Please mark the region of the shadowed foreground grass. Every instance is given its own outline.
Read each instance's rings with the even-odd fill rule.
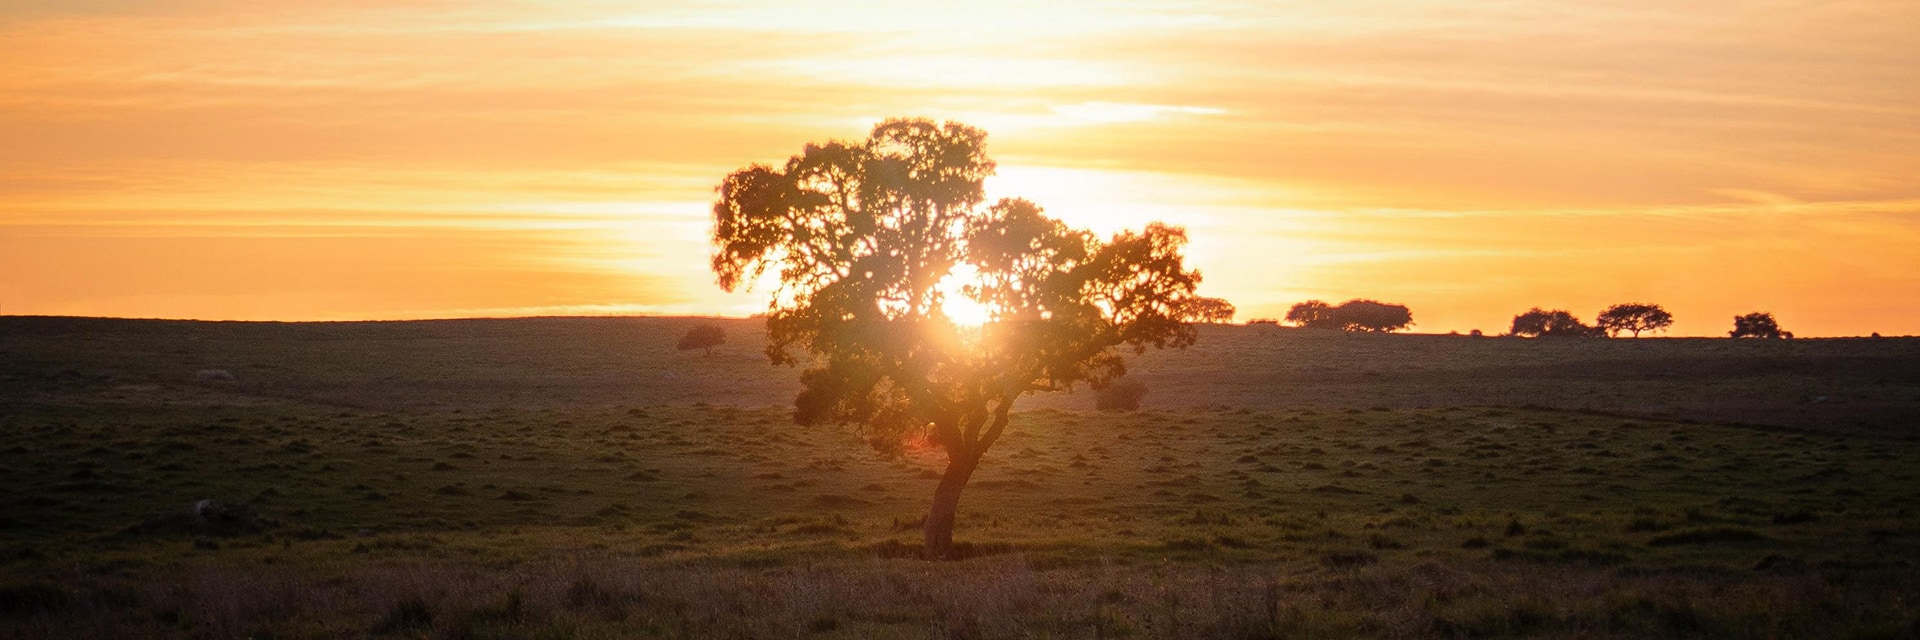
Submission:
[[[15,441],[0,454],[8,487],[0,617],[16,637],[792,637],[1484,637],[1517,634],[1598,637],[1906,637],[1919,593],[1915,442],[1516,409],[1072,412],[1025,411],[967,491],[960,532],[980,556],[945,566],[911,560],[937,457],[883,458],[848,430],[792,428],[782,410],[708,406],[373,413],[291,404],[230,407],[30,407],[5,418]],[[179,523],[178,513],[200,499],[249,505],[258,516],[242,528]]]
[[[13,635],[28,638],[184,636],[277,638],[362,636],[487,638],[745,637],[892,638],[1129,638],[1495,637],[1513,635],[1596,637],[1907,637],[1913,633],[1910,574],[1783,575],[1710,568],[1608,569],[1579,564],[1409,559],[1331,567],[1309,562],[1254,563],[1168,562],[1010,554],[933,567],[916,561],[845,558],[738,562],[716,560],[650,561],[586,553],[561,561],[493,565],[393,560],[300,568],[204,566],[164,579],[93,578],[43,593],[35,611],[21,611],[21,586],[9,591]]]

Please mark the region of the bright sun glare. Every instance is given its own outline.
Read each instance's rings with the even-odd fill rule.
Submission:
[[[990,313],[987,307],[961,295],[951,295],[944,300],[943,311],[948,318],[956,324],[971,327],[980,326],[990,320]]]
[[[956,324],[968,327],[976,327],[984,324],[991,319],[991,312],[988,307],[966,296],[962,290],[967,274],[959,273],[963,268],[942,281],[938,287],[943,299],[942,310],[947,317]]]

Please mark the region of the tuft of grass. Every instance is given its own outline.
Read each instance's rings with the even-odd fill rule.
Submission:
[[[372,634],[385,635],[430,631],[434,623],[434,614],[425,601],[418,596],[409,596],[395,603],[372,629]]]
[[[22,584],[0,586],[0,614],[9,615],[17,615],[41,613],[54,613],[66,609],[72,599],[66,590],[58,585],[41,582],[33,582]]]

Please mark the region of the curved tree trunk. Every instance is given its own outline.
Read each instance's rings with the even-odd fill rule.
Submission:
[[[953,532],[960,496],[980,460],[980,452],[965,452],[957,453],[949,451],[949,464],[935,492],[930,511],[923,526],[925,556],[929,560],[953,560]]]

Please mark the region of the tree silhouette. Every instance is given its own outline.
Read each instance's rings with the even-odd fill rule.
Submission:
[[[1100,389],[1126,372],[1120,348],[1185,347],[1193,342],[1194,291],[1201,276],[1183,265],[1184,230],[1156,223],[1102,240],[1090,232],[1070,228],[1027,201],[1007,198],[985,207],[981,184],[995,167],[984,151],[985,132],[961,124],[891,119],[875,127],[864,141],[809,144],[780,169],[756,164],[731,173],[716,190],[713,268],[725,290],[753,284],[769,271],[777,275],[767,315],[768,356],[774,364],[804,365],[794,418],[801,424],[833,422],[863,425],[876,447],[897,451],[910,437],[921,436],[945,450],[948,460],[923,528],[927,558],[951,559],[954,518],[962,491],[984,454],[1006,430],[1015,399],[1029,393],[1070,389],[1082,382]],[[971,328],[954,322],[943,311],[948,295],[961,295],[988,310],[988,322]]]
[[[1367,332],[1389,332],[1405,328],[1412,324],[1412,317],[1409,309],[1405,305],[1391,304],[1365,299],[1355,299],[1343,303],[1334,309],[1333,314],[1340,327],[1348,331]]]
[[[1547,311],[1536,307],[1514,317],[1510,331],[1511,335],[1534,337],[1596,337],[1605,335],[1604,330],[1586,325],[1566,310],[1557,310]]]
[[[1389,332],[1405,328],[1413,323],[1409,308],[1403,305],[1391,304],[1365,299],[1353,299],[1336,306],[1317,300],[1310,300],[1293,305],[1286,316],[1286,320],[1304,328],[1331,328],[1357,332]]]
[[[1776,320],[1769,312],[1755,312],[1734,317],[1734,328],[1730,333],[1730,337],[1735,338],[1753,337],[1758,338],[1781,338],[1787,334],[1781,330]]]
[[[1596,326],[1614,336],[1623,331],[1629,331],[1636,339],[1642,331],[1664,330],[1673,324],[1673,316],[1658,304],[1626,303],[1608,307],[1596,317]]]
[[[711,356],[711,348],[725,343],[725,330],[716,324],[704,323],[691,328],[679,339],[676,346],[678,350],[704,349],[706,355]]]
[[[1341,328],[1341,324],[1335,316],[1334,307],[1326,302],[1317,300],[1310,300],[1293,305],[1285,316],[1285,320],[1304,328]]]
[[[1237,311],[1236,307],[1225,299],[1208,297],[1193,297],[1187,304],[1187,308],[1183,310],[1187,316],[1201,322],[1217,324],[1230,323]]]

